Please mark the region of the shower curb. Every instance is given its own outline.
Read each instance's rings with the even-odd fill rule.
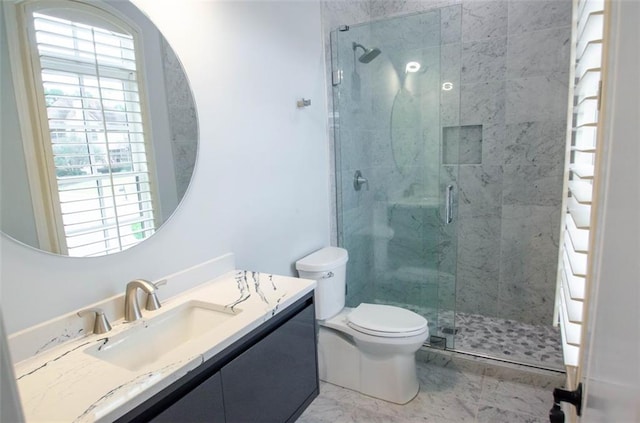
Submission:
[[[506,368],[543,375],[563,375],[567,372],[563,369],[553,368],[503,359],[481,354],[456,350],[434,348],[426,344],[416,353],[416,360],[422,362],[432,362],[438,358],[447,358],[451,361],[461,361],[483,365],[487,365]]]

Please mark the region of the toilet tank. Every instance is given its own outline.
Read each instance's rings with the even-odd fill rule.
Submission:
[[[344,308],[345,302],[346,276],[346,264],[348,260],[348,254],[347,250],[337,247],[325,247],[297,261],[296,266],[298,273],[301,278],[316,280],[317,284],[315,292],[315,303],[316,319],[323,320],[332,317],[338,313]]]

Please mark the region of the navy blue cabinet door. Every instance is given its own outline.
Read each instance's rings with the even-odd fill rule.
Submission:
[[[219,371],[161,413],[150,421],[154,423],[201,423],[205,422],[218,423],[224,423],[225,419],[222,396],[221,377]]]
[[[310,305],[297,315],[229,363],[221,370],[226,421],[230,423],[283,423],[295,419],[317,393],[318,387],[316,354],[314,305]]]

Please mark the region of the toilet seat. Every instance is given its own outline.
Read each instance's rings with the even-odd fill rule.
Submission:
[[[421,334],[427,331],[427,320],[423,317],[411,311],[394,306],[374,304],[362,303],[350,312],[347,316],[347,323],[349,327],[359,332],[374,336],[392,338],[409,337]]]

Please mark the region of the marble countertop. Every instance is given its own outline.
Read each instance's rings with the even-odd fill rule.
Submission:
[[[98,335],[91,334],[62,344],[15,364],[15,373],[26,422],[66,422],[113,421],[148,399],[225,349],[315,288],[316,281],[245,271],[232,271],[163,302],[162,308],[156,311],[142,311],[143,319],[127,324],[121,319],[112,323],[113,329],[106,334]],[[169,351],[153,362],[132,371],[91,356],[87,351],[135,325],[145,325],[148,320],[192,300],[220,304],[241,312],[213,329]]]

